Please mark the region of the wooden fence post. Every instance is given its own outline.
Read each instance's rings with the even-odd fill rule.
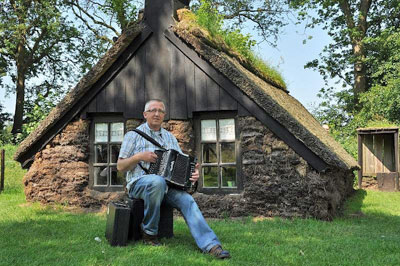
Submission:
[[[0,193],[4,188],[4,182],[5,166],[5,151],[3,148],[1,151],[1,172],[0,177],[1,175],[0,180],[1,178],[0,185]]]

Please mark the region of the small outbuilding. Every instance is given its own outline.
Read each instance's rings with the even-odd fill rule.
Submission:
[[[359,176],[358,183],[360,190],[363,186],[363,179],[364,181],[364,186],[376,185],[380,190],[391,191],[399,191],[399,170],[398,139],[399,127],[370,127],[368,128],[361,128],[357,129],[358,135],[358,157],[360,168],[357,175]]]
[[[321,126],[317,120],[295,99],[283,87],[260,75],[247,64],[218,47],[213,46],[201,30],[186,22],[185,16],[189,10],[183,9],[190,1],[167,0],[146,0],[144,18],[128,27],[105,55],[79,82],[42,122],[37,129],[22,142],[15,155],[15,159],[25,168],[29,169],[24,178],[26,200],[47,203],[57,202],[84,207],[98,207],[121,197],[124,192],[125,177],[115,169],[123,134],[143,122],[142,114],[146,100],[157,98],[165,100],[167,111],[164,127],[176,136],[184,152],[197,156],[201,165],[201,176],[198,193],[193,194],[206,217],[215,217],[255,215],[293,217],[315,217],[321,219],[330,219],[337,214],[346,198],[353,192],[354,170],[358,169],[358,164]]]

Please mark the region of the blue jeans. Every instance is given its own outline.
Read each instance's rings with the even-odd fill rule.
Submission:
[[[129,196],[133,198],[139,198],[144,200],[144,217],[142,225],[142,228],[145,233],[152,235],[157,235],[160,216],[160,207],[163,199],[170,205],[180,211],[183,216],[198,247],[204,252],[208,252],[214,245],[220,245],[220,242],[214,232],[208,225],[196,203],[191,195],[183,191],[167,187],[166,183],[163,177],[156,175],[144,175],[135,182],[134,186],[130,189]]]

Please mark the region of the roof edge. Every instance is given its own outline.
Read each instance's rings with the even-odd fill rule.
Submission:
[[[125,50],[129,45],[144,29],[148,27],[142,20],[134,23],[129,24],[127,28],[122,33],[114,44],[84,76],[79,81],[75,87],[67,93],[67,94],[51,111],[48,115],[31,134],[29,134],[27,138],[22,141],[14,155],[14,160],[24,164],[24,162],[19,160],[26,154],[30,147],[39,141],[41,137],[73,107],[79,100],[101,77],[113,64]]]

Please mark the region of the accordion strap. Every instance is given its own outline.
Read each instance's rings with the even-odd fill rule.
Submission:
[[[161,146],[158,142],[144,132],[140,130],[136,129],[133,129],[133,131],[137,133],[150,142],[156,146],[162,149],[162,150],[166,150],[165,148]]]
[[[137,129],[133,129],[133,131],[137,133],[150,142],[156,146],[162,149],[162,150],[166,150],[165,148],[161,146],[158,142],[148,135],[142,131]],[[141,163],[138,163],[138,164],[145,172],[147,175],[149,172],[149,170],[143,167]]]

